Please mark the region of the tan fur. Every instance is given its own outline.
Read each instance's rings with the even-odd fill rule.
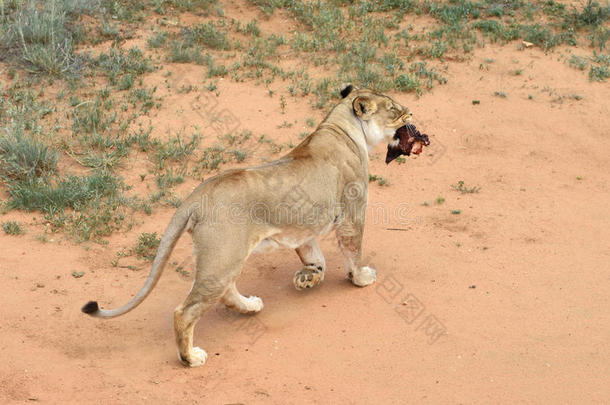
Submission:
[[[357,287],[374,283],[376,275],[373,269],[361,266],[361,247],[367,197],[369,152],[380,141],[390,142],[397,128],[410,121],[411,113],[388,97],[369,91],[354,88],[327,116],[314,132],[284,157],[267,165],[245,169],[230,170],[209,179],[196,188],[177,211],[165,232],[146,284],[129,303],[115,310],[100,310],[94,302],[84,311],[93,316],[109,318],[126,313],[142,302],[157,282],[174,245],[185,229],[192,233],[196,269],[194,283],[186,301],[175,309],[174,326],[180,361],[192,367],[204,364],[208,354],[193,345],[193,328],[202,314],[219,300],[243,314],[262,310],[263,304],[259,297],[246,298],[237,291],[235,282],[247,257],[256,248],[279,245],[295,249],[305,267],[295,273],[293,281],[297,289],[311,288],[324,280],[325,262],[316,240],[317,236],[335,230],[345,261],[348,277]]]

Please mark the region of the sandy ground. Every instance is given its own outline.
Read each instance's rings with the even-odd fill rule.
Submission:
[[[470,62],[450,64],[447,83],[420,98],[402,94],[394,96],[414,111],[417,126],[432,136],[432,144],[422,155],[403,164],[384,165],[384,145],[375,150],[370,171],[388,180],[389,187],[371,183],[369,194],[370,209],[365,235],[365,260],[379,271],[377,284],[360,290],[345,280],[343,261],[333,237],[321,241],[329,269],[324,284],[310,291],[296,292],[290,280],[300,265],[297,255],[286,250],[250,257],[238,284],[241,292],[262,296],[266,308],[255,317],[236,316],[219,306],[208,312],[196,328],[195,342],[211,356],[204,367],[189,370],[179,364],[173,339],[172,314],[190,288],[191,277],[174,271],[180,262],[192,274],[190,237],[183,236],[159,285],[143,305],[123,317],[107,321],[91,319],[79,311],[88,299],[99,299],[103,307],[119,306],[136,293],[148,272],[148,264],[136,261],[137,271],[110,265],[119,249],[131,246],[141,232],[162,232],[174,209],[159,209],[136,224],[132,232],[113,235],[108,245],[75,245],[59,237],[46,244],[36,240],[41,216],[11,212],[0,219],[24,221],[30,232],[18,238],[0,234],[2,258],[0,262],[0,403],[208,403],[212,404],[389,403],[606,403],[610,395],[610,265],[610,85],[589,83],[585,75],[557,59],[561,51],[548,55],[537,49],[516,50],[518,44],[476,50]],[[289,97],[285,115],[280,114],[278,97],[271,98],[262,86],[221,81],[218,107],[240,112],[239,126],[285,141],[297,140],[307,117],[321,118],[303,101]],[[165,132],[176,120],[206,127],[206,118],[185,95],[168,95],[156,118],[156,127]],[[461,194],[450,187],[460,180],[482,189],[477,193]],[[196,80],[198,67],[184,67],[183,78]],[[197,182],[189,181],[178,188],[178,194],[187,195]],[[277,129],[285,119],[299,122],[293,128]],[[85,271],[83,278],[72,278],[72,271]],[[482,70],[485,57],[496,60]],[[508,73],[522,67],[522,76]],[[494,96],[495,91],[505,92],[506,98]]]

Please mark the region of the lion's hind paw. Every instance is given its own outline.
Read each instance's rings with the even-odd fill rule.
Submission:
[[[324,278],[324,270],[322,266],[306,265],[301,270],[296,272],[293,279],[293,284],[297,290],[302,290],[307,288],[311,288],[318,284],[322,282]]]

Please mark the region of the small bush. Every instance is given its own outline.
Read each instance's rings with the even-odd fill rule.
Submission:
[[[139,237],[138,242],[134,248],[133,247],[133,252],[140,258],[151,261],[155,258],[157,250],[160,244],[160,240],[156,233],[142,233]]]

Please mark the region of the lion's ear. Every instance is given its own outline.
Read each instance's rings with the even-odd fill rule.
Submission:
[[[352,91],[356,90],[356,87],[350,83],[346,83],[348,84],[343,84],[340,89],[340,94],[342,98],[346,98]]]
[[[364,120],[370,119],[372,115],[377,111],[377,106],[376,102],[367,96],[359,96],[354,99],[352,104],[354,113],[359,117]]]

